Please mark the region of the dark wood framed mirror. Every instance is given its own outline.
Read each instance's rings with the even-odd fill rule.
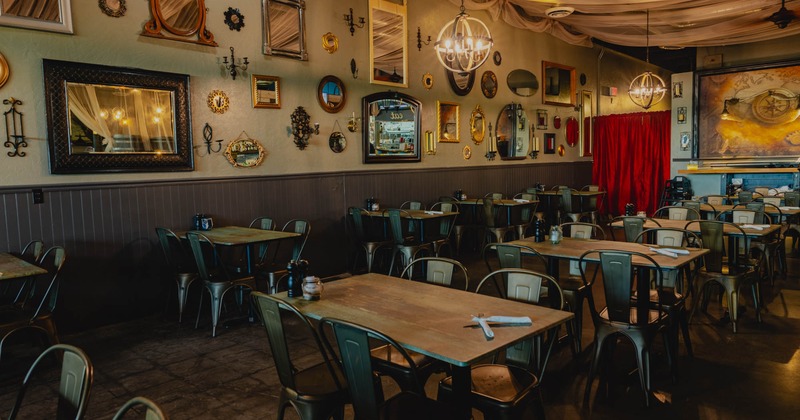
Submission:
[[[336,113],[342,110],[346,102],[346,92],[344,84],[338,77],[331,75],[326,75],[321,81],[318,86],[317,98],[319,103],[323,110],[330,113]]]
[[[531,145],[530,138],[530,122],[526,113],[521,104],[512,103],[505,106],[499,113],[496,122],[496,149],[501,159],[506,160],[514,160],[525,159]]]
[[[364,163],[417,162],[421,160],[420,140],[421,136],[421,102],[414,97],[398,92],[377,92],[362,98],[362,117],[364,122],[363,135],[363,149]]]
[[[452,72],[448,70],[445,70],[446,76],[453,92],[460,96],[465,96],[472,90],[475,80],[476,72],[475,70],[465,73]]]
[[[543,103],[551,105],[574,107],[576,103],[576,76],[574,67],[543,61],[542,64],[542,76],[543,80],[542,99]]]
[[[308,60],[308,55],[306,47],[305,20],[305,0],[262,0],[263,34],[263,54],[281,56],[302,60]]]
[[[44,59],[43,66],[45,83],[50,169],[52,174],[112,172],[192,171],[193,167],[191,121],[188,75]]]
[[[145,23],[141,35],[146,36],[212,46],[217,46],[213,34],[205,27],[207,10],[203,0],[150,0],[151,19]]]
[[[539,83],[535,75],[529,71],[524,69],[515,69],[509,73],[506,80],[508,88],[515,94],[519,96],[529,97],[535,94],[539,87]]]

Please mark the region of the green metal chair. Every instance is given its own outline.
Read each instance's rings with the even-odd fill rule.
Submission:
[[[453,259],[441,257],[421,257],[413,260],[405,267],[400,275],[401,278],[407,278],[411,280],[421,280],[425,282],[442,286],[456,288],[453,282],[454,272],[457,267],[463,280],[463,288],[458,288],[467,292],[469,285],[469,278],[466,267],[458,261]]]
[[[661,228],[661,224],[657,220],[649,217],[635,216],[617,216],[611,220],[610,226],[610,230],[613,240],[618,240],[615,236],[616,227],[612,226],[615,222],[621,221],[623,225],[624,239],[627,242],[634,242],[639,235],[644,229],[644,223],[649,222]]]
[[[578,260],[583,282],[591,291],[589,305],[595,329],[595,336],[592,360],[584,397],[584,404],[589,402],[592,384],[601,360],[611,363],[612,357],[602,358],[605,348],[611,350],[617,337],[621,336],[630,340],[634,347],[640,382],[644,395],[646,407],[650,405],[650,354],[652,343],[658,333],[663,333],[670,365],[676,362],[672,360],[671,342],[668,336],[668,327],[669,317],[659,298],[663,293],[662,271],[657,262],[644,253],[606,250],[592,250],[584,253]],[[598,291],[593,290],[597,279],[596,272],[589,277],[584,267],[593,259],[599,259],[603,280],[603,287]],[[636,290],[651,290],[651,279],[657,292],[651,300],[633,299]],[[650,264],[650,268],[638,267],[634,271],[633,257],[644,259]],[[606,305],[603,309],[597,307],[594,296],[601,291]]]
[[[145,409],[144,420],[167,420],[168,416],[163,411],[155,402],[145,397],[138,396],[129,400],[117,411],[112,420],[122,420],[130,410]]]
[[[514,225],[518,239],[524,238],[527,232],[532,226],[536,217],[536,212],[538,205],[538,203],[529,206],[525,206],[521,209],[520,216],[520,223]],[[520,193],[514,196],[514,199],[518,199],[530,201],[536,200],[536,195],[529,193]]]
[[[30,367],[17,394],[16,400],[8,419],[15,420],[22,410],[25,395],[39,366],[45,358],[54,354],[61,362],[60,382],[58,388],[58,401],[53,418],[57,420],[82,419],[85,415],[93,379],[93,366],[87,355],[81,349],[71,345],[63,344],[57,344],[50,347],[40,354]],[[38,401],[36,405],[41,406],[42,402]]]
[[[328,348],[332,348],[323,329],[328,327],[332,330],[339,352],[341,365],[347,379],[348,387],[356,419],[363,420],[394,419],[448,419],[453,417],[451,410],[438,402],[427,398],[424,393],[404,390],[385,400],[380,378],[375,373],[375,359],[371,357],[371,340],[377,340],[392,346],[394,352],[411,367],[412,378],[417,384],[414,388],[422,390],[424,383],[412,373],[416,371],[416,364],[400,344],[383,333],[367,327],[346,321],[332,318],[323,318],[318,326],[321,331],[320,335]]]
[[[287,253],[280,251],[282,241],[278,241],[274,246],[270,246],[271,251],[269,257],[264,258],[256,265],[255,276],[260,279],[266,279],[268,290],[271,293],[277,293],[277,279],[288,272],[287,267],[290,260],[298,260],[302,258],[302,253],[311,232],[311,223],[304,219],[292,219],[284,224],[281,231],[297,233],[301,235],[292,240],[292,249]]]
[[[453,202],[438,202],[433,204],[430,208],[431,211],[454,212],[455,214],[449,217],[441,217],[439,220],[439,225],[437,231],[433,234],[428,236],[428,240],[432,243],[434,255],[439,256],[442,250],[445,246],[450,248],[450,253],[454,254],[451,242],[452,233],[456,225],[457,219],[460,213],[458,205]]]
[[[192,257],[187,253],[182,241],[178,238],[174,232],[167,228],[157,227],[156,232],[168,267],[177,285],[177,291],[179,324],[181,323],[183,314],[188,296],[188,290],[191,285],[198,277],[197,269]]]
[[[400,258],[400,266],[404,267],[421,252],[428,252],[431,256],[433,253],[433,246],[431,242],[420,242],[418,235],[409,235],[405,233],[403,219],[411,220],[410,214],[407,211],[399,209],[387,209],[383,212],[389,219],[389,225],[393,243],[393,251],[389,271],[390,276],[393,271],[398,255]]]
[[[683,220],[696,220],[701,218],[699,211],[699,204],[696,210],[693,206],[680,205],[682,206],[665,206],[658,209],[654,212],[653,217],[656,219]]]
[[[493,202],[493,198],[484,198],[482,201],[483,217],[484,225],[483,227],[484,231],[483,240],[489,242],[495,242],[500,243],[504,242],[507,235],[515,231],[515,227],[508,225],[501,225],[499,218],[499,213],[495,207]],[[492,240],[487,241],[487,238],[491,238]]]
[[[372,272],[373,263],[377,251],[384,247],[391,247],[392,241],[385,236],[385,231],[381,230],[376,233],[372,221],[372,219],[367,210],[356,207],[350,207],[348,212],[351,218],[356,244],[363,249],[366,261],[367,268],[367,272]],[[358,260],[358,254],[354,259],[354,263],[353,270],[355,271]]]
[[[281,386],[278,407],[278,420],[283,419],[287,405],[292,405],[302,419],[327,419],[331,417],[342,419],[344,415],[344,405],[349,401],[345,379],[341,371],[326,350],[315,327],[298,309],[289,303],[260,292],[253,292],[251,296],[266,330],[276,370]],[[298,330],[303,330],[303,334],[312,338],[317,347],[319,360],[309,367],[301,368],[298,365],[308,366],[308,360],[299,360],[299,354],[294,361],[290,351],[286,334],[286,327]],[[302,358],[306,359],[307,355],[303,353]]]
[[[28,278],[23,279],[5,280],[0,283],[0,306],[17,302],[23,297],[24,291],[29,290],[29,284],[32,279]],[[40,240],[32,240],[26,244],[20,252],[11,254],[29,263],[36,264],[41,257],[44,251],[44,243]]]

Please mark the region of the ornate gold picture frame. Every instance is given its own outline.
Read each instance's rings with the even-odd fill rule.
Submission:
[[[458,104],[450,102],[437,101],[437,116],[438,138],[439,142],[445,142],[456,143],[460,142],[459,134],[460,130],[459,110],[460,106]]]

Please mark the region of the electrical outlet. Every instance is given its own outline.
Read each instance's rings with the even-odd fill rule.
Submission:
[[[40,204],[44,203],[44,199],[43,190],[41,189],[34,189],[32,190],[33,196],[33,200],[34,204]]]

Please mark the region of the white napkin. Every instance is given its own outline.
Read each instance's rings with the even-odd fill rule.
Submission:
[[[745,224],[741,226],[744,229],[760,230],[759,231],[766,229],[765,228],[769,227],[769,225],[759,225],[749,224]]]
[[[689,255],[690,253],[690,251],[686,249],[680,248],[676,248],[665,247],[661,248],[671,252],[676,254]]]
[[[521,317],[503,316],[490,316],[484,319],[489,322],[492,322],[514,324],[532,324],[530,317],[525,316]]]
[[[800,207],[792,206],[783,206],[778,208],[782,211],[800,210]]]
[[[472,321],[474,322],[478,322],[487,338],[490,339],[494,337],[494,333],[493,332],[489,326],[485,318],[473,317]]]
[[[434,215],[439,214],[439,215],[443,214],[443,211],[437,211],[428,210],[424,211],[425,214]]]
[[[529,203],[529,200],[525,199],[514,199],[515,202],[522,203]]]
[[[674,258],[678,257],[677,253],[673,252],[670,250],[658,248],[654,248],[650,247],[650,251]]]

